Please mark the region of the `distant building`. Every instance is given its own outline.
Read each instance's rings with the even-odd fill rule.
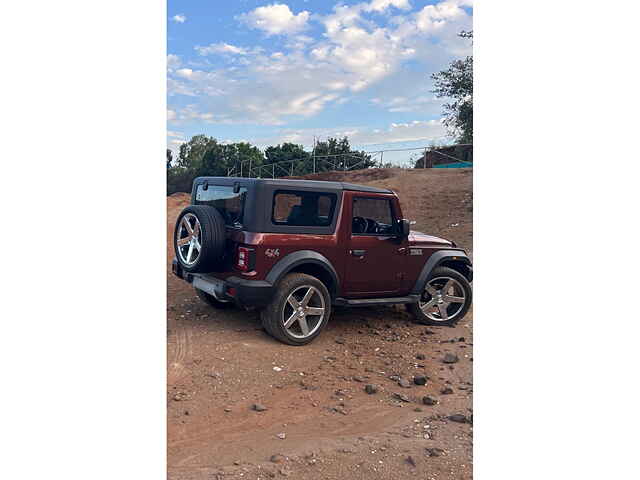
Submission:
[[[473,145],[468,145],[454,145],[431,148],[416,161],[415,168],[453,168],[472,167],[473,163]]]

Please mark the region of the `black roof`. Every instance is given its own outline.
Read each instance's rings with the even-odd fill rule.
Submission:
[[[309,188],[327,190],[344,190],[377,193],[393,193],[392,190],[354,184],[345,182],[306,180],[282,179],[265,179],[238,177],[199,177],[194,180],[194,183],[207,180],[213,184],[216,183],[224,185],[229,185],[236,181],[240,181],[243,185],[256,184],[272,185],[277,187],[300,188]]]

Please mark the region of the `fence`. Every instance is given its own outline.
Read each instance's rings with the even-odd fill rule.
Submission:
[[[266,178],[272,178],[301,175],[331,171],[345,171],[368,168],[456,168],[472,166],[472,144],[458,144],[438,147],[433,146],[401,149],[391,149],[363,152],[360,156],[354,153],[342,154],[316,155],[313,151],[309,157],[259,165],[253,165],[251,160],[239,162],[227,170],[227,176]],[[408,158],[398,161],[398,157],[406,153]],[[385,152],[387,155],[385,164]]]

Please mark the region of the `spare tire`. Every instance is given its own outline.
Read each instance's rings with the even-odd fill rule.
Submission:
[[[177,259],[184,271],[192,273],[208,272],[214,270],[216,266],[221,264],[224,254],[226,241],[225,236],[225,220],[216,208],[203,205],[191,205],[183,210],[177,218],[174,234],[174,248]]]

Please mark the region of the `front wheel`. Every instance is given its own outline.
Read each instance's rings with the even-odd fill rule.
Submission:
[[[287,344],[296,346],[308,344],[318,335],[327,323],[331,312],[331,298],[325,285],[315,277],[306,274],[294,273],[286,276],[280,283],[271,303],[260,312],[263,326],[268,333],[277,339]]]
[[[410,304],[407,307],[418,323],[429,325],[445,325],[452,326],[464,317],[471,305],[472,297],[471,287],[467,279],[457,271],[446,267],[437,267],[432,273],[426,283],[425,288],[418,303]]]

